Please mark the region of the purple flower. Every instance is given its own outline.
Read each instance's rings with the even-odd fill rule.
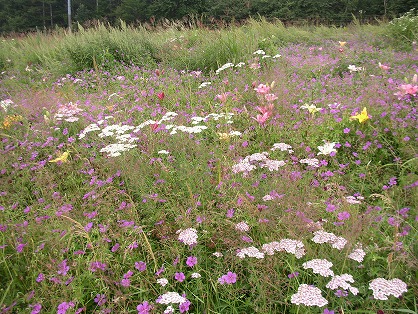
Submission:
[[[146,266],[147,267],[145,262],[141,261],[139,262],[135,262],[135,267],[138,271],[142,272],[146,270]]]
[[[36,279],[36,283],[37,281],[38,283],[43,281],[45,278],[44,274],[43,273],[39,273]]]
[[[196,265],[197,263],[197,257],[193,256],[189,256],[186,261],[186,265],[190,267],[192,267]]]
[[[237,274],[229,271],[228,272],[226,275],[224,275],[217,279],[220,284],[232,284],[236,282],[237,280]]]
[[[57,274],[64,276],[66,275],[70,267],[67,264],[67,260],[64,260],[58,265],[58,269]]]
[[[106,295],[102,294],[97,294],[95,298],[94,297],[94,302],[95,302],[100,306],[101,306],[106,303],[107,299],[106,300]]]
[[[177,281],[182,282],[185,280],[185,276],[183,272],[176,272],[174,277]]]
[[[297,277],[299,274],[299,272],[293,272],[289,274],[288,273],[288,278],[291,279]]]
[[[72,302],[64,302],[60,304],[59,303],[57,310],[57,314],[66,314],[66,313],[69,308],[72,308],[76,305]]]
[[[149,312],[152,308],[152,306],[146,301],[144,301],[144,302],[138,305],[137,308],[138,313],[136,314],[149,314]]]
[[[159,268],[155,274],[157,276],[161,275],[164,271],[165,269],[163,265],[160,269]]]
[[[38,304],[30,305],[28,306],[31,308],[32,308],[31,314],[39,314],[41,310],[42,306],[41,304],[37,303]]]
[[[180,304],[179,307],[180,313],[183,313],[188,311],[191,304],[192,303],[188,300],[186,300],[186,301]]]
[[[339,221],[340,220],[341,221],[349,219],[351,215],[347,212],[346,211],[338,213],[337,217]]]
[[[126,278],[122,279],[120,283],[121,285],[121,286],[125,287],[129,287],[131,283],[130,280],[130,279],[129,279]]]
[[[323,312],[323,314],[333,314],[336,313],[332,310],[328,310],[326,307]]]

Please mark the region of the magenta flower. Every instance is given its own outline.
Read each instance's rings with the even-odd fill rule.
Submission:
[[[217,279],[220,284],[232,284],[236,282],[237,280],[237,274],[229,271],[228,272],[226,275],[224,275]]]
[[[98,306],[101,306],[106,303],[107,299],[106,300],[106,295],[102,294],[97,294],[95,298],[94,297],[94,302],[98,304]]]
[[[193,256],[189,256],[186,261],[186,265],[190,267],[194,267],[197,263],[197,257]]]
[[[347,212],[346,211],[338,213],[337,217],[339,221],[340,220],[341,221],[349,219],[351,215]]]
[[[135,267],[138,271],[142,272],[146,270],[146,266],[147,267],[145,262],[141,261],[139,262],[135,262]]]
[[[190,308],[191,302],[188,300],[186,300],[186,301],[180,304],[179,307],[180,313],[183,313],[189,311],[189,306]]]
[[[185,276],[183,272],[176,272],[174,278],[179,282],[183,282],[185,280]]]
[[[137,308],[138,313],[136,314],[149,314],[149,313],[152,308],[152,306],[146,301],[144,301],[144,302],[138,305]]]

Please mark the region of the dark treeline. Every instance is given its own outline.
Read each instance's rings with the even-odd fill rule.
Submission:
[[[243,20],[247,18],[260,15],[267,18],[278,18],[284,22],[303,21],[310,23],[317,23],[339,25],[345,25],[353,20],[353,16],[359,20],[369,21],[375,18],[382,18],[391,19],[413,8],[417,0],[71,0],[71,22],[89,25],[99,20],[113,24],[120,20],[130,23],[138,23],[147,22],[153,24],[162,19],[177,20],[192,16],[205,23],[216,21],[230,22]],[[68,26],[68,14],[67,6],[68,0],[0,0],[0,32],[19,32],[64,27]]]

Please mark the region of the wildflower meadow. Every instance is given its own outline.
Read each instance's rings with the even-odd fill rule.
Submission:
[[[285,27],[278,22],[250,20],[248,24],[221,29],[167,27],[154,30],[100,26],[72,33],[32,34],[22,38],[3,38],[0,44],[0,313],[207,313],[412,313],[418,314],[418,211],[417,107],[418,97],[418,67],[417,32],[401,37],[400,19],[374,26],[355,24],[343,28],[321,27]]]

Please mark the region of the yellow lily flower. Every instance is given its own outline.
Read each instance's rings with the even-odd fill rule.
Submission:
[[[54,159],[49,161],[49,162],[53,163],[60,162],[64,163],[68,161],[67,158],[68,160],[69,152],[67,151],[63,153],[58,157]]]
[[[356,120],[356,119],[360,122],[358,123],[362,123],[366,121],[371,118],[368,115],[366,107],[364,107],[360,114],[355,115],[350,117],[350,120]]]

